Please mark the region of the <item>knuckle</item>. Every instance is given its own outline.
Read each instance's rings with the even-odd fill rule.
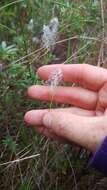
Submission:
[[[102,87],[99,92],[98,95],[98,100],[100,107],[106,108],[107,106],[107,81]]]

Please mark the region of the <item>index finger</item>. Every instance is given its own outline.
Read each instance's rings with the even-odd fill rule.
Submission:
[[[57,64],[53,65],[49,65],[43,66],[38,69],[37,73],[43,80],[47,80],[54,70],[59,69],[59,67],[62,71],[63,75],[63,81],[66,82],[72,82],[80,84],[82,86],[87,88],[91,90],[95,90],[96,91],[100,89],[107,80],[107,70],[103,68],[98,67],[86,64],[72,64],[74,65],[68,64],[67,65],[61,64]]]

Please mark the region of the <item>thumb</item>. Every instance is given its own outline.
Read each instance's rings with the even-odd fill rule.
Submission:
[[[74,115],[70,113],[58,111],[59,112],[50,111],[44,115],[43,119],[43,123],[46,127],[57,135],[62,137],[65,138],[65,139],[80,145],[94,152],[103,140],[107,134],[107,127],[106,125],[107,121],[107,117],[102,116],[98,117],[86,117]]]

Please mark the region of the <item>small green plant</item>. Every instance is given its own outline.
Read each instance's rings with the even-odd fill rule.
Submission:
[[[17,145],[15,141],[13,140],[11,136],[6,136],[6,138],[2,141],[5,146],[8,147],[9,150],[13,153],[17,152],[16,151]]]
[[[16,58],[17,53],[17,49],[15,45],[9,45],[8,47],[5,41],[2,41],[0,45],[0,58],[1,56],[2,60],[6,61],[13,60]]]

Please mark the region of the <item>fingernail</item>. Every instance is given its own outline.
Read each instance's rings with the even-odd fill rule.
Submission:
[[[46,114],[45,114],[43,118],[43,124],[48,128],[50,128],[52,125],[52,114],[50,113]]]

